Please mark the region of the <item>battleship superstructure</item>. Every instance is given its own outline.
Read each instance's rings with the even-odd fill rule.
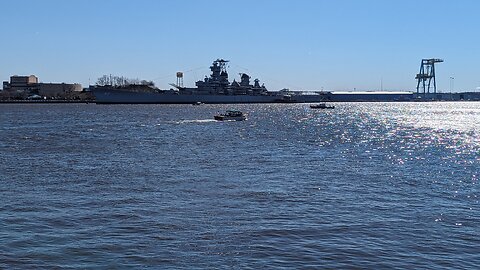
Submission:
[[[268,95],[268,92],[264,85],[260,86],[258,78],[254,80],[254,85],[250,85],[250,76],[244,73],[240,73],[241,81],[236,83],[235,79],[232,83],[229,82],[226,67],[228,60],[218,59],[213,62],[213,63],[210,69],[212,73],[209,77],[205,77],[204,81],[196,81],[196,88],[187,88],[179,85],[171,84],[181,92],[189,94],[216,95]]]
[[[228,60],[216,59],[210,67],[211,73],[210,77],[206,77],[203,81],[197,81],[194,88],[184,87],[179,79],[184,77],[181,72],[177,72],[177,84],[170,84],[177,89],[164,90],[143,87],[140,92],[138,87],[130,86],[118,88],[110,86],[94,86],[90,88],[96,98],[96,103],[112,104],[121,103],[127,104],[146,103],[173,104],[214,103],[280,103],[289,102],[293,103],[300,102],[319,102],[325,99],[326,94],[315,92],[308,94],[304,94],[300,92],[281,90],[283,91],[268,91],[264,85],[260,85],[260,81],[256,78],[252,86],[250,81],[251,77],[244,73],[240,73],[240,83],[235,80],[230,84],[226,68]]]

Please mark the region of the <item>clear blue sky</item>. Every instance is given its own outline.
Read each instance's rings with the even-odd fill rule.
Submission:
[[[42,82],[79,82],[85,87],[104,74],[110,74],[152,80],[161,88],[169,88],[168,83],[175,82],[175,71],[185,71],[185,84],[189,86],[209,73],[208,67],[217,57],[230,60],[230,79],[237,78],[240,71],[260,79],[270,91],[285,88],[295,89],[356,90],[379,90],[383,81],[383,90],[415,90],[416,84],[415,77],[422,58],[442,58],[446,61],[436,66],[439,91],[449,91],[451,82],[450,77],[454,77],[454,91],[471,91],[480,87],[480,1],[412,0],[393,1],[383,0],[244,0],[240,1],[216,0],[97,0],[68,1],[60,0],[0,0],[0,80],[8,80],[10,75],[36,74]]]

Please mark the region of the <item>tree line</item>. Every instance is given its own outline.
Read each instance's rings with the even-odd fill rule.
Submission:
[[[153,81],[141,80],[137,78],[134,79],[121,76],[103,75],[103,76],[97,79],[96,85],[101,86],[112,85],[110,86],[119,87],[133,85],[143,85],[152,87],[156,87]]]

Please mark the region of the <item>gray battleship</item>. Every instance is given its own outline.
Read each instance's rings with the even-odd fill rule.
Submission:
[[[183,78],[183,73],[177,72],[177,84],[171,84],[176,89],[164,90],[145,86],[131,85],[122,87],[104,86],[95,86],[89,87],[96,99],[96,103],[103,104],[191,104],[200,103],[211,104],[234,103],[293,103],[320,102],[325,100],[328,93],[320,92],[315,92],[305,93],[298,91],[290,91],[286,89],[278,91],[268,91],[264,85],[260,85],[260,81],[255,79],[252,86],[250,81],[251,77],[245,73],[241,73],[239,83],[235,80],[230,83],[228,78],[228,74],[226,69],[228,60],[216,59],[210,67],[211,73],[210,77],[206,77],[203,81],[197,81],[194,88],[184,87],[180,84],[179,78]]]

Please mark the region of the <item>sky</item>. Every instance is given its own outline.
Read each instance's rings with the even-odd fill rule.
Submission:
[[[162,89],[170,88],[169,83],[176,83],[176,71],[184,71],[184,85],[193,87],[195,82],[210,74],[209,67],[217,57],[229,60],[229,80],[239,80],[239,73],[246,73],[264,83],[267,89],[362,91],[369,90],[414,91],[417,84],[415,76],[419,71],[421,58],[442,58],[445,62],[435,65],[438,92],[480,91],[480,0],[446,0],[244,0],[240,1],[218,0],[26,0],[0,0],[0,80],[7,81],[11,75],[37,75],[41,82],[81,83],[86,88],[104,74],[151,80]]]

